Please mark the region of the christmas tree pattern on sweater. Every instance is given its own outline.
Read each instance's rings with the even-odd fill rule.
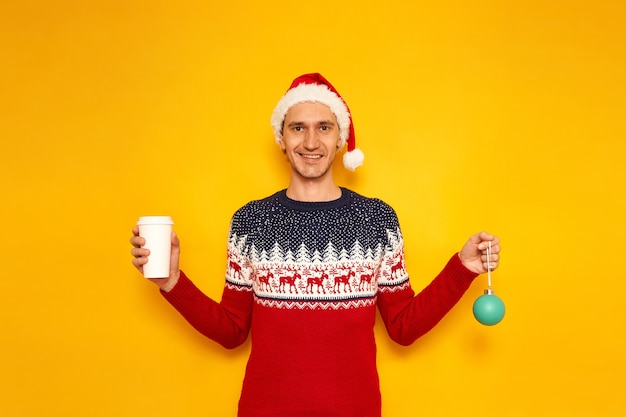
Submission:
[[[409,285],[403,257],[403,239],[394,210],[380,200],[366,198],[343,188],[341,198],[332,202],[304,203],[288,199],[284,190],[263,200],[254,201],[241,208],[234,216],[228,241],[228,261],[226,285],[233,290],[254,292],[256,303],[272,308],[327,309],[342,309],[372,306],[379,291],[398,291]]]

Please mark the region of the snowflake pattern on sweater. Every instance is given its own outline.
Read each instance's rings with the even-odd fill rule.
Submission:
[[[237,211],[233,217],[228,242],[228,258],[226,285],[233,290],[254,292],[255,302],[268,307],[310,309],[340,309],[373,306],[378,292],[400,290],[409,285],[403,257],[403,240],[396,214],[392,208],[381,200],[364,197],[343,187],[340,199],[329,202],[305,203],[289,199],[284,190],[262,200],[252,201]]]

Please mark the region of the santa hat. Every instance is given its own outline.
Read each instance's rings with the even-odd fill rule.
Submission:
[[[340,147],[347,143],[347,151],[344,155],[343,162],[345,167],[353,171],[363,163],[364,157],[363,152],[355,147],[355,136],[349,108],[336,90],[321,74],[313,73],[299,76],[292,83],[289,89],[279,101],[274,110],[271,119],[271,123],[277,143],[281,142],[284,120],[287,112],[292,106],[304,102],[316,102],[321,103],[329,107],[332,113],[336,116],[339,127]]]

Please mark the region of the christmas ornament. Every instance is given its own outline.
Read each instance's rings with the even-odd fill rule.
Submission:
[[[477,321],[486,326],[491,326],[499,323],[503,319],[505,312],[505,307],[503,302],[499,297],[495,295],[492,288],[491,269],[491,241],[489,241],[487,251],[488,288],[483,292],[485,293],[477,298],[473,305],[473,314]]]

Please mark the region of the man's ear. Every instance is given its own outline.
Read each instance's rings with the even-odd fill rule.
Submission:
[[[278,143],[279,147],[280,147],[283,154],[286,154],[286,147],[282,139],[280,139]]]

